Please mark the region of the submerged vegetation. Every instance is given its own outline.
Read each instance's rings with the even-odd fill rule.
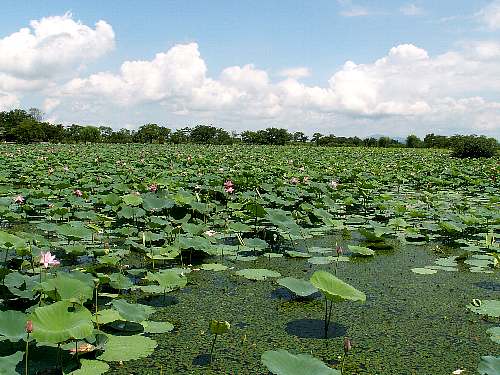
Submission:
[[[217,374],[225,373],[278,374],[438,374],[463,373],[498,374],[499,291],[500,165],[498,158],[459,160],[440,150],[235,146],[157,145],[4,145],[0,146],[0,254],[0,369],[8,374],[65,373],[79,374],[178,373]],[[439,354],[453,344],[458,354]]]

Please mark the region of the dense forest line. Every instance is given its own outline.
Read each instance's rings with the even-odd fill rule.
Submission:
[[[493,138],[457,135],[448,137],[440,135],[428,134],[422,140],[414,135],[410,135],[403,141],[386,137],[375,138],[343,137],[315,133],[310,138],[302,132],[296,132],[292,133],[285,129],[272,127],[262,130],[253,131],[247,130],[237,134],[209,125],[199,125],[174,130],[155,124],[146,124],[141,126],[136,130],[123,129],[115,130],[107,126],[84,126],[76,124],[66,127],[60,124],[54,124],[44,121],[44,114],[38,109],[32,108],[28,110],[18,109],[0,112],[0,140],[5,142],[28,143],[44,142],[63,143],[162,143],[232,144],[237,143],[269,145],[302,144],[311,144],[319,146],[353,146],[386,147],[437,148],[453,148],[467,139],[473,138],[474,142],[494,149],[498,147],[498,142]]]

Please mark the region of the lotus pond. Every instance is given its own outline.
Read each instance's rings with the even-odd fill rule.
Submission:
[[[500,312],[499,244],[500,214],[499,159],[457,160],[444,151],[430,150],[292,147],[124,145],[0,145],[0,262],[0,374],[316,374],[500,374]]]

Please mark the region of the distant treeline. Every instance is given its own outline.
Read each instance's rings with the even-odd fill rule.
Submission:
[[[123,129],[115,130],[107,126],[84,126],[76,124],[66,127],[60,124],[52,124],[43,120],[44,115],[40,110],[33,108],[29,110],[18,109],[0,112],[0,140],[5,142],[28,143],[44,142],[63,143],[164,143],[180,144],[184,143],[207,144],[230,144],[239,143],[265,145],[310,144],[320,146],[352,146],[385,147],[438,148],[452,148],[466,138],[472,137],[482,142],[486,142],[496,148],[499,143],[493,138],[454,135],[449,137],[431,134],[427,134],[423,140],[414,135],[408,136],[405,141],[384,137],[374,138],[344,137],[316,133],[310,138],[302,132],[291,133],[285,129],[271,127],[264,130],[252,131],[247,130],[237,134],[209,125],[197,125],[193,127],[186,127],[173,131],[169,128],[155,124],[146,124],[141,126],[136,130]]]

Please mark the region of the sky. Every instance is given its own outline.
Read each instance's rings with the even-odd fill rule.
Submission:
[[[274,127],[282,127],[294,131],[364,137],[376,134],[403,137],[410,134],[483,134],[500,139],[500,0],[381,1],[335,0],[298,1],[294,0],[180,1],[149,0],[140,2],[127,0],[45,1],[3,0],[0,15],[0,111],[34,107],[42,109],[47,120],[54,123],[105,126],[134,129],[145,123],[155,123],[175,129],[200,124],[212,125],[236,132]]]

